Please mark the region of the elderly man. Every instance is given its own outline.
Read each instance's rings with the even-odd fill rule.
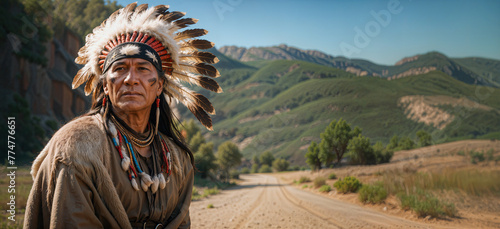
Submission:
[[[198,21],[190,18],[180,19],[185,13],[168,11],[168,6],[162,5],[151,8],[133,3],[114,13],[86,37],[86,45],[80,49],[76,62],[84,65],[72,81],[75,88],[86,82],[85,94],[93,93],[92,108],[87,114],[77,118],[65,125],[56,133],[33,163],[32,172],[34,183],[28,200],[24,228],[190,228],[189,208],[193,183],[193,156],[176,127],[171,110],[167,101],[175,99],[187,106],[208,130],[213,127],[208,113],[213,114],[214,110],[207,98],[184,87],[181,82],[186,81],[216,92],[222,92],[217,82],[211,79],[219,76],[218,71],[210,65],[219,61],[212,54],[198,50],[214,47],[210,41],[194,39],[207,33],[202,29],[178,30]]]

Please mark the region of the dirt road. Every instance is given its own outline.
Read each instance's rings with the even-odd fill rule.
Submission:
[[[243,182],[233,189],[225,190],[220,194],[200,201],[194,201],[191,206],[192,228],[430,228],[430,225],[425,225],[388,215],[348,203],[328,198],[298,189],[285,184],[281,184],[278,179],[272,176],[256,174],[250,175],[241,175]],[[208,204],[213,204],[214,208],[208,208]]]

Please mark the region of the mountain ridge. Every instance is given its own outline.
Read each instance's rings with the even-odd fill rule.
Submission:
[[[234,59],[244,62],[249,62],[275,60],[300,60],[341,69],[359,76],[373,76],[394,79],[409,76],[427,73],[434,70],[439,70],[461,81],[472,84],[500,87],[500,60],[489,59],[479,57],[457,58],[451,58],[441,53],[434,51],[402,58],[393,65],[380,65],[367,60],[359,59],[350,59],[340,56],[336,57],[316,50],[304,50],[282,44],[277,46],[267,47],[254,47],[248,48],[233,46],[224,46],[217,49],[221,53]]]

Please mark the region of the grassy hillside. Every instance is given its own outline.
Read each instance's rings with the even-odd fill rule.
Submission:
[[[218,54],[221,61],[218,65],[222,75],[218,80],[224,90],[223,94],[207,93],[217,111],[217,115],[213,116],[215,132],[207,132],[208,141],[214,141],[215,146],[229,139],[239,145],[246,159],[269,150],[277,156],[286,158],[294,164],[303,164],[306,151],[311,141],[320,141],[320,134],[332,120],[343,118],[353,125],[363,128],[363,134],[371,138],[373,143],[380,141],[386,144],[393,135],[408,136],[414,139],[416,131],[423,130],[432,133],[434,142],[441,142],[469,138],[494,138],[500,135],[500,89],[467,84],[439,71],[392,80],[376,77],[359,77],[340,69],[303,61],[286,60],[242,62]],[[451,63],[448,59],[435,53],[419,58],[420,62],[437,66],[444,66]],[[186,109],[181,108],[184,118],[192,117]],[[406,65],[413,66],[418,63],[409,62],[397,67]]]
[[[226,116],[215,123],[215,131],[210,134],[210,140],[219,143],[226,140],[233,140],[241,145],[243,154],[248,158],[270,149],[276,156],[284,157],[295,163],[303,163],[306,150],[312,140],[319,141],[320,134],[329,122],[335,119],[344,118],[354,126],[360,126],[363,130],[363,134],[371,138],[372,142],[381,141],[385,143],[395,134],[414,138],[416,132],[422,129],[432,133],[435,141],[443,141],[462,138],[479,137],[500,131],[500,100],[500,90],[494,88],[469,85],[438,71],[431,72],[427,74],[403,78],[389,81],[378,77],[357,77],[338,69],[327,67],[306,62],[279,60],[264,65],[233,87],[225,88],[225,93],[216,95],[212,98],[219,113]],[[414,95],[429,96],[443,96],[447,98],[464,99],[470,103],[477,102],[490,110],[477,109],[469,104],[438,104],[433,106],[453,116],[453,121],[444,128],[440,129],[432,125],[416,121],[408,118],[408,113],[400,103],[401,97]]]

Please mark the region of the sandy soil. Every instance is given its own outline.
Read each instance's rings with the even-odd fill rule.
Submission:
[[[411,212],[400,210],[396,197],[389,197],[384,204],[374,205],[364,205],[358,201],[357,194],[338,195],[335,191],[326,194],[320,193],[316,189],[308,188],[303,189],[293,184],[293,180],[297,180],[302,176],[307,176],[313,179],[318,176],[325,177],[333,171],[340,177],[353,174],[364,182],[369,182],[376,179],[376,173],[383,171],[399,170],[434,171],[445,168],[454,167],[467,167],[476,166],[480,169],[499,169],[495,164],[472,165],[465,157],[456,155],[459,150],[470,150],[483,151],[493,148],[498,156],[500,149],[500,141],[474,140],[443,144],[414,150],[396,152],[391,163],[377,166],[350,166],[334,169],[325,169],[315,173],[308,171],[291,172],[267,175],[261,174],[241,175],[242,182],[236,187],[223,191],[219,194],[202,200],[193,202],[190,209],[193,228],[500,228],[500,199],[477,199],[467,197],[457,207],[459,211],[459,217],[451,219],[439,219],[419,218]],[[450,199],[455,194],[450,192]],[[211,203],[214,208],[207,208]]]
[[[223,193],[204,200],[193,202],[191,206],[191,219],[193,228],[389,228],[428,228],[428,225],[392,216],[346,202],[326,197],[292,187],[282,183],[274,176],[258,174],[242,175],[243,182],[237,187],[232,189],[223,191]],[[213,204],[214,208],[207,208],[208,204]]]

